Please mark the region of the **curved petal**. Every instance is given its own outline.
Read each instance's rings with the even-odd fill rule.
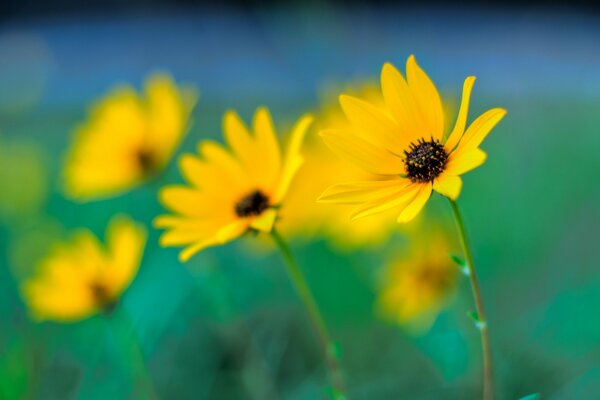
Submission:
[[[277,217],[277,210],[272,208],[264,211],[261,215],[256,217],[250,224],[250,227],[259,231],[264,232],[271,232],[274,224]]]
[[[470,125],[460,141],[455,151],[462,152],[474,149],[478,147],[489,133],[495,126],[506,114],[506,110],[499,108],[495,108],[485,112],[485,113],[480,116]]]
[[[141,225],[138,225],[128,218],[123,216],[117,216],[112,219],[107,230],[107,243],[111,261],[102,272],[104,278],[109,284],[113,295],[118,296],[129,286],[137,273],[142,258],[147,236],[145,228]]]
[[[400,213],[397,219],[398,223],[405,223],[409,222],[415,218],[422,209],[427,202],[430,197],[432,190],[432,185],[429,183],[423,184],[418,193],[414,198]]]
[[[282,168],[281,174],[278,186],[273,200],[274,204],[279,204],[287,193],[290,184],[299,168],[303,164],[303,159],[300,153],[301,147],[308,129],[313,122],[313,118],[309,113],[300,118],[292,130],[286,152],[284,164]]]
[[[270,113],[266,107],[260,107],[255,113],[253,123],[253,127],[255,135],[257,147],[261,156],[261,160],[265,170],[263,174],[268,185],[271,185],[274,179],[276,179],[281,167],[281,158],[280,147]]]
[[[222,228],[212,236],[187,247],[180,253],[179,258],[181,262],[186,262],[195,254],[208,247],[225,244],[235,239],[244,233],[248,227],[248,222],[245,220],[238,220]]]
[[[445,169],[445,173],[449,175],[461,175],[483,164],[487,157],[487,153],[478,148],[471,150],[451,153],[450,158]]]
[[[317,200],[317,202],[322,203],[351,204],[358,204],[367,202],[386,197],[399,191],[408,185],[411,181],[404,179],[396,179],[392,180],[354,182],[335,185],[327,188]]]
[[[365,140],[374,142],[381,147],[392,150],[392,151],[404,148],[405,141],[399,133],[399,126],[387,116],[383,111],[372,105],[366,102],[351,96],[345,95],[340,95],[339,100],[342,108],[347,118],[356,129],[357,134],[364,138]]]
[[[412,55],[408,58],[406,67],[408,84],[419,109],[420,113],[423,118],[423,123],[428,131],[420,133],[426,137],[432,136],[435,139],[442,140],[444,131],[444,115],[440,96],[434,84],[417,63],[415,57]]]
[[[476,79],[474,76],[470,76],[465,79],[463,86],[462,98],[459,111],[455,125],[445,144],[445,148],[447,152],[453,151],[463,135],[465,128],[467,119],[471,93]]]
[[[197,217],[205,217],[217,215],[218,210],[223,210],[227,208],[235,209],[233,204],[221,204],[217,200],[217,198],[211,197],[195,189],[180,185],[166,186],[160,191],[159,196],[161,203],[169,209],[175,212],[186,216]]]
[[[419,186],[414,184],[409,181],[407,185],[401,188],[395,193],[386,197],[373,200],[362,205],[354,210],[351,217],[353,220],[383,212],[393,208],[399,207],[411,201],[419,191]]]
[[[335,130],[326,130],[319,133],[327,145],[336,153],[356,165],[369,172],[380,175],[400,175],[405,171],[401,159],[390,152],[371,144],[349,132],[342,132]]]
[[[382,69],[381,76],[381,82],[382,92],[386,106],[388,107],[393,117],[399,125],[404,141],[409,143],[419,138],[419,133],[424,131],[418,111],[417,106],[409,87],[401,73],[390,63],[385,63]]]
[[[462,180],[459,176],[455,176],[445,173],[436,179],[433,185],[433,189],[437,192],[453,200],[457,199],[461,191],[462,185]]]

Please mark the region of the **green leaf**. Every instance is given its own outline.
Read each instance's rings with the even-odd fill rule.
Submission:
[[[463,274],[467,276],[470,275],[470,271],[468,263],[461,257],[454,253],[449,253],[450,258],[451,258],[456,265],[460,268]]]
[[[486,322],[481,320],[477,312],[473,311],[469,311],[468,313],[467,311],[467,316],[471,318],[474,322],[475,325],[477,329],[481,330],[485,329],[486,325]]]

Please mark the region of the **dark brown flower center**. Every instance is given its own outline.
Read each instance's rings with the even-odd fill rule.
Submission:
[[[428,141],[421,139],[416,143],[411,143],[408,151],[405,151],[405,164],[407,176],[412,182],[419,183],[431,182],[442,173],[446,165],[448,159],[448,155],[445,150],[443,145],[437,140],[432,139]]]
[[[158,167],[158,160],[155,154],[151,151],[144,148],[140,148],[135,155],[135,157],[140,169],[144,174],[150,174],[156,171]]]
[[[259,215],[269,207],[269,200],[267,196],[259,190],[255,190],[246,196],[241,199],[235,206],[235,211],[238,216],[242,218],[251,216],[255,216]]]
[[[433,266],[427,266],[418,272],[417,277],[418,282],[424,287],[428,288],[435,292],[442,292],[452,286],[453,280],[453,275],[452,270],[448,270],[444,268],[440,268],[432,265]]]
[[[105,313],[109,313],[116,307],[117,301],[110,293],[108,288],[103,283],[95,282],[89,285],[92,295],[97,306],[100,309]]]

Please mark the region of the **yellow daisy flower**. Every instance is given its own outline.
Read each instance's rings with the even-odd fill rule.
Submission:
[[[168,229],[159,242],[164,246],[187,246],[180,254],[180,259],[185,262],[193,255],[206,247],[224,244],[237,238],[249,229],[266,232],[271,232],[282,201],[288,190],[291,181],[303,160],[299,153],[304,136],[313,118],[307,115],[302,117],[293,127],[287,152],[283,157],[269,111],[265,108],[259,108],[254,115],[252,134],[233,110],[226,113],[223,120],[224,135],[231,152],[215,142],[205,141],[200,143],[198,149],[200,157],[185,154],[180,160],[180,170],[191,186],[170,186],[161,190],[160,199],[164,206],[177,214],[158,217],[155,221],[156,227]]]
[[[110,311],[135,277],[141,260],[146,240],[145,228],[124,217],[116,217],[111,220],[107,229],[105,247],[89,230],[80,230],[73,234],[69,241],[56,246],[54,250],[39,264],[36,275],[22,285],[22,295],[30,310],[32,316],[38,320],[54,320],[60,322],[71,322],[81,320],[95,314]]]
[[[482,114],[466,129],[468,108],[475,77],[468,77],[464,83],[462,100],[454,129],[446,137],[444,113],[439,93],[430,79],[418,65],[413,55],[407,61],[407,81],[392,64],[384,64],[381,75],[381,85],[385,106],[383,110],[355,97],[344,95],[340,96],[340,104],[351,125],[351,129],[328,129],[321,132],[324,142],[335,152],[378,178],[335,185],[326,190],[319,198],[320,202],[358,205],[352,215],[354,219],[392,209],[399,211],[397,222],[404,223],[410,221],[418,214],[430,197],[433,190],[453,200],[459,196],[462,185],[461,175],[479,166],[485,161],[486,154],[478,147],[490,131],[506,114],[505,109],[495,108]]]
[[[458,269],[452,262],[448,254],[450,249],[447,237],[442,231],[438,231],[429,236],[418,235],[407,254],[403,257],[396,259],[389,265],[384,274],[376,305],[381,316],[395,323],[406,326],[410,330],[421,332],[428,330],[457,287],[459,274]]]
[[[151,75],[145,82],[143,96],[138,95],[134,89],[128,86],[117,87],[104,98],[92,107],[88,121],[76,129],[74,140],[66,158],[64,170],[65,191],[68,196],[80,200],[88,200],[120,194],[144,182],[166,166],[189,128],[190,115],[197,99],[197,93],[189,87],[179,89],[169,75]]]

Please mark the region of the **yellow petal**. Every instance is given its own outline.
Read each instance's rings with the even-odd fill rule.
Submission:
[[[401,207],[411,201],[419,191],[419,186],[407,180],[407,183],[395,193],[386,197],[377,199],[366,203],[354,210],[352,214],[352,220],[380,213],[396,207]]]
[[[463,90],[461,103],[457,119],[453,130],[449,136],[445,144],[445,148],[447,152],[453,151],[461,138],[464,132],[468,115],[468,111],[470,103],[470,96],[476,79],[473,75],[465,79],[463,86]]]
[[[445,169],[445,174],[452,175],[461,175],[483,164],[486,159],[487,154],[479,148],[474,148],[476,149],[465,151],[456,151],[450,154],[450,158]]]
[[[442,140],[444,129],[444,117],[441,99],[435,86],[427,75],[416,62],[415,57],[412,55],[408,58],[406,67],[408,84],[415,99],[427,131],[423,133],[425,138],[431,136],[435,139]]]
[[[225,113],[223,120],[223,130],[225,138],[229,146],[233,151],[236,157],[249,172],[253,171],[256,158],[257,150],[254,139],[252,138],[248,129],[239,116],[235,111],[231,110]]]
[[[398,223],[405,223],[409,222],[415,218],[422,209],[430,197],[432,190],[432,185],[429,183],[423,184],[418,193],[412,201],[402,210],[397,219]]]
[[[173,185],[162,189],[159,194],[160,200],[163,205],[173,211],[186,216],[199,217],[210,216],[228,207],[233,210],[234,204],[218,204],[217,199],[208,196],[202,192],[185,186]]]
[[[357,134],[361,135],[362,138],[370,142],[373,142],[382,148],[386,148],[391,150],[404,148],[406,142],[400,133],[400,130],[396,123],[392,120],[381,110],[364,101],[348,95],[342,95],[339,99],[340,103],[345,114],[349,121],[355,126]]]
[[[390,63],[385,63],[382,69],[381,80],[382,91],[385,103],[399,126],[403,139],[409,142],[421,138],[424,131],[415,100],[402,74]]]
[[[180,253],[179,257],[181,262],[187,262],[193,255],[206,248],[211,246],[222,245],[237,238],[247,230],[249,224],[244,220],[238,220],[222,228],[213,236],[187,247]]]
[[[270,186],[277,177],[281,167],[281,160],[280,147],[270,114],[267,108],[261,107],[256,112],[254,118],[253,125],[260,156],[260,162],[264,163],[265,173],[265,183]]]
[[[136,224],[128,218],[121,216],[117,216],[112,219],[107,229],[107,240],[108,250],[111,258],[103,272],[104,279],[110,286],[111,293],[118,297],[130,284],[137,273],[141,260],[146,240],[146,232],[143,226]]]
[[[389,179],[391,180],[371,181],[360,181],[334,185],[326,189],[316,201],[322,203],[351,204],[358,204],[386,197],[405,187],[409,181],[402,179]]]
[[[145,83],[145,89],[147,100],[147,113],[148,127],[146,131],[146,146],[150,147],[159,157],[161,163],[166,163],[189,129],[189,121],[191,112],[197,100],[198,95],[194,88],[187,87],[180,91],[170,75],[165,74],[156,74],[149,77]]]
[[[401,158],[384,149],[375,146],[358,137],[350,132],[343,132],[331,129],[320,132],[324,141],[335,153],[361,168],[369,172],[380,175],[399,175],[404,172],[404,168]]]
[[[485,112],[485,113],[480,116],[470,125],[460,141],[455,151],[462,152],[477,148],[489,133],[495,126],[506,114],[506,110],[499,108],[495,108]]]
[[[209,140],[205,140],[199,144],[199,151],[211,167],[210,172],[215,178],[220,181],[216,184],[206,184],[202,186],[206,191],[215,192],[224,192],[221,187],[227,187],[229,191],[235,191],[237,197],[239,193],[248,191],[252,187],[258,183],[250,178],[252,178],[249,171],[234,158],[224,147],[219,144]],[[257,164],[256,156],[253,164]]]
[[[455,176],[444,173],[434,181],[433,189],[437,192],[453,200],[457,199],[460,193],[462,186],[462,180],[459,176]]]
[[[253,229],[264,232],[271,232],[277,216],[277,210],[272,208],[265,211],[259,216],[254,219],[250,224]]]
[[[313,117],[309,113],[300,118],[293,128],[290,137],[289,142],[287,146],[284,164],[281,173],[280,181],[274,196],[273,203],[277,205],[280,203],[286,194],[293,179],[303,162],[303,159],[300,152],[304,138],[309,127],[313,121]]]
[[[22,288],[23,297],[28,307],[33,318],[37,320],[53,320],[61,322],[73,322],[81,320],[97,312],[96,303],[89,288],[82,284],[66,286],[57,286],[53,283],[47,282],[43,280],[33,280],[25,283]]]

